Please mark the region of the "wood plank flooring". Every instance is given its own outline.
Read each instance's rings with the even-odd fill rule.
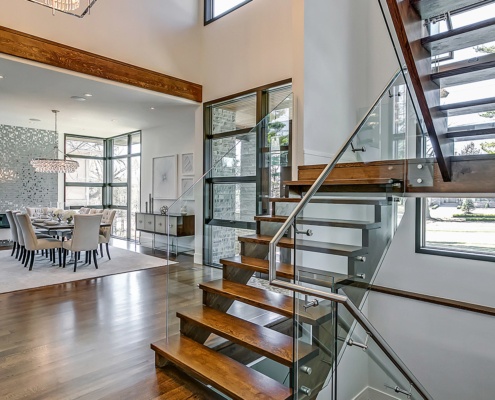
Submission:
[[[154,354],[150,348],[150,343],[164,338],[167,309],[166,299],[167,267],[146,270],[0,295],[0,399],[39,399],[61,400],[80,399],[85,400],[108,399],[208,399],[216,397],[191,380],[183,382],[184,374],[173,368],[155,369]],[[175,312],[184,307],[201,304],[201,291],[196,287],[199,282],[221,278],[221,271],[200,266],[187,262],[170,266],[168,313],[172,332],[178,332],[179,328]]]

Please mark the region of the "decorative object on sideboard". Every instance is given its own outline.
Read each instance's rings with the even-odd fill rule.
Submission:
[[[82,18],[86,15],[89,15],[91,7],[95,4],[97,0],[27,0],[29,1],[46,7],[52,9],[52,15],[55,15],[55,11],[61,12],[70,15],[80,18]]]
[[[169,207],[165,205],[160,208],[160,213],[163,215],[167,215],[168,213]]]
[[[54,155],[48,155],[44,157],[35,158],[30,161],[30,163],[34,168],[36,172],[47,173],[73,173],[77,170],[79,166],[78,162],[67,157],[67,155],[63,153],[59,150],[56,144],[53,151]],[[54,113],[55,119],[55,135],[58,139],[57,122],[57,114],[60,112],[57,110],[52,110],[52,113]],[[62,159],[56,158],[52,158],[58,156],[58,152],[62,154],[64,158]]]
[[[148,202],[145,202],[145,213],[148,213]]]
[[[183,216],[187,215],[187,205],[184,204],[181,208],[180,211],[181,215]]]
[[[152,191],[154,199],[171,199],[175,200],[177,197],[177,154],[173,155],[153,158],[153,176],[152,180],[153,182]]]

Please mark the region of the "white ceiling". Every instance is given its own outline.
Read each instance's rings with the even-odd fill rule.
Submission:
[[[161,112],[176,107],[198,107],[197,103],[145,90],[44,66],[36,63],[21,61],[12,57],[0,57],[0,78],[0,124],[54,130],[54,117],[51,110],[55,109],[61,111],[58,115],[58,132],[90,136],[108,137],[137,130],[144,130],[163,125],[166,121]],[[83,96],[87,93],[93,94],[84,102],[72,100],[70,96]],[[41,122],[30,122],[31,118],[39,119]]]

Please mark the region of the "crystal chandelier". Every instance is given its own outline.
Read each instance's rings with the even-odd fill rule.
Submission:
[[[55,145],[54,150],[58,153],[59,152],[64,155],[64,159],[52,158],[36,158],[30,161],[30,163],[34,168],[36,172],[49,173],[72,173],[76,171],[79,166],[78,162],[67,158]],[[58,110],[52,110],[55,116],[55,130],[56,140],[58,140],[57,122],[57,118]]]
[[[97,0],[87,0],[87,4],[81,5],[81,2],[86,3],[86,0],[27,0],[34,3],[39,4],[52,9],[52,14],[55,15],[55,11],[61,12],[81,18],[88,14],[89,14],[91,8]]]

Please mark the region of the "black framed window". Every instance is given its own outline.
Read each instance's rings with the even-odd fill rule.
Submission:
[[[253,0],[205,0],[204,11],[204,21],[205,25],[206,25],[224,16],[248,3]]]
[[[452,257],[491,261],[495,261],[495,198],[429,198],[416,199],[416,216],[417,220],[416,235],[416,251],[420,253]]]
[[[212,170],[205,179],[204,218],[204,262],[208,265],[219,265],[219,259],[239,254],[240,246],[237,237],[255,233],[256,227],[254,216],[268,212],[268,199],[275,191],[273,187],[280,189],[280,178],[290,176],[290,144],[292,108],[290,79],[204,104],[204,117],[205,145],[204,149],[205,171]],[[281,103],[285,105],[269,119],[263,120],[266,114]],[[271,155],[271,144],[277,139],[276,154]]]
[[[99,208],[111,208],[117,210],[112,229],[112,235],[120,238],[129,239],[133,236],[135,220],[134,215],[140,208],[141,132],[137,131],[105,139],[65,134],[65,146],[66,154],[78,161],[80,166],[74,173],[65,175],[65,204],[67,208],[78,209],[82,207]]]

